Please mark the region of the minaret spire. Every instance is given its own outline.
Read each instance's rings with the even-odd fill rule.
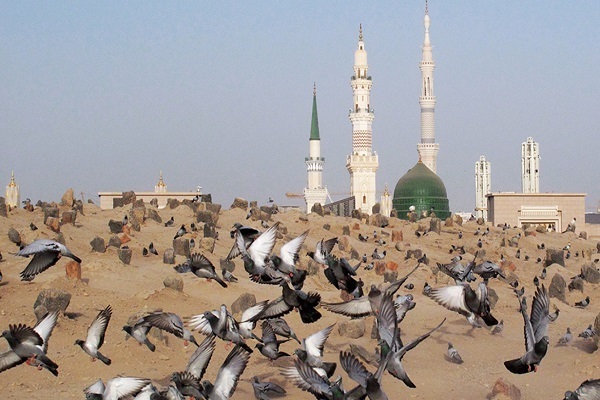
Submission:
[[[346,168],[350,174],[351,186],[350,191],[355,200],[356,208],[371,215],[373,206],[376,202],[376,173],[378,166],[378,157],[372,148],[372,122],[374,118],[374,114],[370,104],[370,93],[372,86],[372,80],[368,73],[367,53],[363,42],[362,25],[360,23],[358,47],[354,56],[354,74],[351,78],[351,85],[353,93],[353,104],[349,114],[353,132],[352,139],[352,154],[347,157]]]
[[[422,49],[422,59],[419,65],[421,72],[421,94],[419,101],[421,112],[421,140],[417,147],[420,159],[428,168],[435,172],[437,168],[437,156],[439,149],[439,144],[435,143],[435,123],[434,114],[436,101],[436,97],[434,91],[434,80],[433,74],[435,67],[435,63],[433,59],[432,48],[429,31],[430,25],[430,18],[428,14],[428,3],[426,0],[424,22],[425,34]]]
[[[305,163],[307,167],[307,186],[304,190],[304,196],[308,213],[310,213],[313,206],[316,203],[324,204],[327,198],[327,190],[323,185],[323,168],[325,159],[321,157],[320,134],[319,132],[316,93],[316,83],[313,84],[313,98],[309,147],[309,157],[305,157]]]

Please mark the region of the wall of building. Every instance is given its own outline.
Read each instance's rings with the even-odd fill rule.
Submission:
[[[141,199],[146,203],[150,203],[151,200],[155,198],[158,200],[158,208],[161,209],[165,207],[168,199],[175,199],[182,201],[186,199],[192,200],[200,193],[194,192],[163,192],[159,193],[153,192],[135,192],[137,201]],[[116,198],[122,198],[123,194],[122,192],[101,192],[97,194],[100,196],[100,205],[101,209],[113,209],[113,200]]]

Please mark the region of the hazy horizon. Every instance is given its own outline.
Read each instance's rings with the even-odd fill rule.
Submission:
[[[227,208],[236,196],[264,204],[270,196],[279,204],[301,204],[284,196],[286,192],[302,193],[307,177],[304,159],[308,154],[313,86],[316,81],[322,156],[326,158],[323,181],[336,199],[349,196],[350,180],[344,164],[352,146],[352,127],[347,114],[353,103],[350,82],[360,22],[373,83],[371,103],[374,109],[373,148],[378,154],[377,191],[393,190],[398,179],[419,160],[416,147],[420,139],[419,64],[424,34],[424,0],[404,4],[381,2],[257,2],[250,3],[218,2],[70,3],[16,2],[0,4],[0,103],[0,131],[6,143],[0,148],[0,186],[8,185],[13,169],[23,199],[57,201],[69,187],[98,203],[98,191],[153,191],[161,170],[169,191],[195,191],[198,186]],[[429,1],[430,31],[435,63],[436,142],[440,144],[437,172],[446,185],[451,211],[473,211],[475,200],[474,167],[481,154],[491,163],[492,192],[521,192],[520,166],[521,144],[530,136],[541,145],[540,192],[586,193],[586,211],[597,210],[600,199],[600,162],[595,144],[600,122],[599,104],[600,80],[597,74],[600,3],[593,1],[565,2],[529,1],[487,2],[465,1],[445,2]]]

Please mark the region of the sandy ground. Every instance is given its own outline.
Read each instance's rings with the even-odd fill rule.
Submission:
[[[80,399],[84,397],[82,390],[99,378],[106,380],[118,375],[147,377],[163,385],[172,372],[183,370],[196,346],[184,347],[183,341],[169,335],[167,344],[155,341],[158,349],[153,353],[125,337],[122,327],[132,313],[160,308],[186,317],[217,308],[222,303],[229,306],[243,293],[253,293],[259,301],[280,295],[280,288],[255,284],[248,279],[240,259],[236,260],[236,275],[241,279],[224,290],[215,282],[207,282],[189,274],[181,275],[185,284],[183,293],[164,288],[163,279],[176,274],[171,265],[162,264],[162,252],[168,248],[179,225],[194,222],[193,212],[186,206],[158,211],[165,221],[174,215],[175,227],[168,227],[147,219],[140,232],[131,232],[133,256],[130,266],[120,263],[115,247],[102,254],[91,252],[90,240],[99,235],[107,241],[111,235],[108,228],[109,218],[120,220],[131,206],[113,210],[101,210],[93,205],[85,204],[85,215],[78,215],[76,225],[61,226],[67,246],[82,259],[82,282],[72,282],[65,277],[65,259],[28,283],[19,281],[19,274],[29,261],[12,255],[17,249],[5,234],[10,227],[17,229],[27,244],[38,238],[55,238],[55,234],[43,225],[43,212],[37,208],[33,213],[22,210],[11,211],[8,218],[0,218],[0,247],[4,260],[0,265],[4,278],[0,288],[0,326],[5,329],[11,324],[21,323],[34,324],[33,304],[39,292],[47,287],[70,291],[72,297],[66,316],[61,316],[50,342],[48,356],[60,365],[58,378],[23,364],[0,374],[0,398],[5,399]],[[526,400],[560,398],[566,390],[572,390],[585,380],[600,377],[600,360],[592,342],[575,338],[570,346],[556,347],[556,343],[569,326],[575,336],[593,322],[600,311],[600,292],[597,287],[586,283],[585,292],[567,293],[568,306],[552,298],[552,305],[561,308],[560,318],[549,327],[551,346],[538,372],[520,376],[511,374],[503,365],[503,361],[521,356],[524,352],[523,324],[512,288],[497,279],[490,282],[500,298],[492,314],[506,322],[503,334],[495,337],[486,329],[471,330],[465,318],[438,305],[420,292],[426,280],[435,287],[449,284],[448,278],[434,276],[428,266],[421,266],[408,281],[415,284],[413,292],[417,305],[400,324],[404,342],[420,335],[447,318],[445,326],[404,357],[405,368],[418,388],[412,390],[386,373],[384,387],[390,398],[433,399],[486,399],[497,379],[504,378],[517,385]],[[573,256],[564,268],[555,266],[548,268],[547,287],[554,273],[562,274],[566,280],[578,273],[581,266],[599,257],[595,250],[600,234],[598,227],[586,226],[590,240],[579,239],[575,234],[542,234],[520,238],[521,260],[515,258],[516,248],[500,247],[502,237],[513,237],[518,231],[493,228],[483,243],[489,260],[498,261],[502,253],[517,266],[516,274],[525,285],[530,304],[533,291],[532,277],[541,272],[541,265],[534,263],[537,257],[545,258],[545,251],[536,248],[542,242],[548,248],[560,249],[570,241],[573,252],[594,249],[591,260]],[[391,224],[383,230],[389,233],[394,229],[403,231],[402,251],[397,251],[387,236],[387,258],[399,264],[399,274],[403,275],[416,265],[415,260],[404,260],[407,249],[423,249],[431,264],[450,261],[450,244],[463,244],[473,253],[478,236],[472,235],[478,226],[473,222],[443,228],[441,235],[433,233],[419,239],[413,234],[418,225],[391,218]],[[290,238],[308,229],[307,250],[312,249],[318,240],[342,235],[342,227],[359,221],[348,218],[311,216],[304,222],[297,211],[272,216],[288,228]],[[280,374],[280,368],[289,365],[292,360],[284,358],[271,363],[255,350],[232,398],[252,398],[251,377],[255,375],[284,385],[290,398],[313,398],[288,383]],[[114,310],[102,352],[114,362],[109,366],[93,361],[73,342],[77,339],[84,339],[89,325],[99,311],[110,304]],[[245,221],[245,211],[233,209],[221,212],[217,226],[220,236],[213,254],[205,254],[218,266],[219,258],[224,258],[233,244],[228,231],[237,220],[262,230],[259,222]],[[366,318],[367,333],[361,339],[346,339],[334,330],[325,347],[325,360],[338,361],[339,352],[348,348],[349,343],[358,343],[373,351],[376,343],[370,337],[372,318]],[[323,319],[306,326],[295,312],[285,317],[301,338],[346,318],[321,309]],[[320,292],[324,301],[340,301],[340,293],[327,282],[321,270],[318,275],[308,277],[304,289]],[[371,238],[367,244],[357,240],[358,232],[371,237],[375,227],[362,223],[359,230],[351,230],[350,244],[361,254],[371,254],[376,246]],[[220,340],[205,377],[212,381],[228,351]],[[464,359],[464,365],[455,365],[445,360],[447,341],[452,342]],[[383,277],[361,269],[359,275],[367,286],[382,283]],[[142,248],[153,240],[161,256],[142,257]],[[585,310],[572,305],[587,295],[591,296],[591,305]],[[338,366],[336,373],[343,374],[346,389],[355,386]],[[282,350],[291,353],[296,347],[295,341],[282,345]],[[306,267],[308,260],[303,250],[300,267]],[[40,227],[36,232],[29,229],[30,221]],[[6,340],[0,340],[0,350],[7,349]],[[462,241],[457,238],[458,230],[465,232]],[[335,255],[349,257],[335,247]],[[530,255],[531,261],[523,261],[523,255]],[[323,229],[323,224],[331,224],[330,230]],[[185,257],[177,256],[177,262],[183,262]],[[277,249],[285,240],[278,240]],[[196,333],[199,342],[204,337]]]

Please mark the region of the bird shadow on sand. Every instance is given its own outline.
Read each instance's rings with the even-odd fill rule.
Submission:
[[[65,311],[64,316],[71,320],[75,320],[75,321],[80,317],[84,315],[84,313],[76,312],[66,312]]]
[[[593,340],[583,340],[579,341],[575,341],[572,346],[586,353],[591,354],[595,352],[596,350],[595,344],[594,344]]]
[[[0,282],[0,287],[3,286],[8,285],[8,282],[6,281],[2,281],[4,282]]]

